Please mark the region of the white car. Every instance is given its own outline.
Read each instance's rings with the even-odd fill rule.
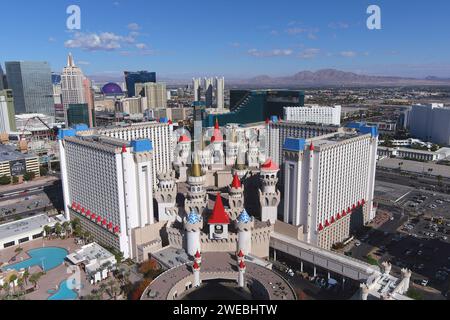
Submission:
[[[424,279],[421,283],[422,286],[426,287],[427,286],[429,281]]]
[[[355,242],[355,246],[358,247],[362,244],[359,242]]]

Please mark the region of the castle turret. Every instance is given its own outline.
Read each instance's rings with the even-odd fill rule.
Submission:
[[[211,216],[208,221],[210,232],[210,239],[213,240],[228,239],[228,227],[230,223],[230,219],[228,214],[225,210],[222,199],[220,193],[218,193],[215,205]]]
[[[235,164],[237,158],[238,152],[238,147],[239,145],[237,139],[236,133],[234,127],[232,130],[231,128],[231,133],[228,138],[226,144],[226,164],[227,166],[231,166]]]
[[[187,178],[188,162],[191,150],[191,139],[187,135],[183,134],[178,140],[177,146],[175,150],[174,162],[174,166],[178,175],[178,180],[181,182],[186,182]]]
[[[225,158],[223,148],[223,138],[219,125],[217,118],[214,130],[213,135],[211,138],[211,143],[213,147],[212,152],[212,169],[216,170],[220,169],[224,169],[223,168],[225,164]]]
[[[239,275],[238,284],[241,288],[245,287],[245,278],[246,266],[244,262],[245,261],[240,261],[238,268],[239,268]]]
[[[201,252],[200,234],[203,227],[203,219],[197,212],[193,211],[187,215],[187,216],[184,220],[184,225],[186,233],[186,240],[187,246],[186,250],[189,255],[194,258],[197,253]]]
[[[229,188],[229,201],[228,199],[230,210],[230,215],[232,219],[236,219],[237,217],[242,211],[244,207],[244,187],[241,182],[237,173],[235,173],[233,179],[231,186]]]
[[[276,187],[278,182],[278,178],[279,166],[269,159],[261,166],[260,178],[262,187],[259,193],[261,209],[261,220],[264,222],[269,221],[273,224],[275,223],[278,217],[278,206],[280,203],[281,198],[280,191]]]
[[[155,198],[158,204],[158,215],[159,221],[167,221],[174,222],[176,218],[176,211],[177,213],[176,205],[177,185],[175,179],[175,171],[170,173],[162,173],[158,175],[158,181],[159,179],[158,187],[155,193]]]
[[[199,287],[201,284],[200,274],[201,268],[199,264],[198,264],[196,260],[193,265],[194,281],[193,287]]]
[[[236,227],[238,234],[238,251],[243,253],[245,255],[250,255],[252,248],[251,249],[252,242],[252,230],[254,227],[254,218],[251,217],[245,209],[241,213],[237,218],[235,222]]]
[[[202,215],[207,207],[207,196],[205,188],[206,176],[202,169],[197,156],[195,156],[194,161],[190,169],[188,180],[189,189],[185,201],[185,211],[190,212],[194,211],[201,215]]]

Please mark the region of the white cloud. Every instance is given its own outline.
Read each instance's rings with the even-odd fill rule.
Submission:
[[[49,37],[48,40],[48,42],[56,42],[56,38],[52,37]]]
[[[272,30],[270,33],[270,35],[275,36],[279,34],[280,33],[276,30]]]
[[[134,23],[130,23],[127,27],[129,30],[136,31],[141,29],[142,28],[138,25],[140,24]]]
[[[263,51],[256,49],[251,49],[247,51],[248,54],[255,57],[268,57],[285,56],[289,56],[293,54],[293,50],[289,49],[275,49],[267,51]]]
[[[353,51],[344,51],[340,52],[340,55],[343,57],[352,58],[357,56],[357,53]]]
[[[111,32],[93,33],[86,33],[78,32],[73,34],[73,39],[68,40],[64,43],[66,48],[79,48],[83,50],[90,51],[111,51],[122,48],[123,44],[131,44],[135,42],[135,36],[131,34],[126,36],[122,36]]]
[[[319,54],[321,50],[316,48],[309,48],[307,49],[306,49],[301,52],[300,51],[299,57],[303,59],[310,59],[314,58]]]
[[[233,42],[229,44],[232,48],[233,47],[237,48],[241,46],[242,45],[238,42]]]
[[[136,48],[137,48],[141,50],[146,49],[147,47],[147,45],[143,43],[138,43],[137,45],[136,43]]]
[[[81,65],[90,65],[90,62],[86,61],[83,61],[81,60],[76,62],[78,63],[76,64]]]

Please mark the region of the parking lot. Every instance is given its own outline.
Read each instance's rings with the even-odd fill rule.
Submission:
[[[450,196],[438,193],[434,193],[427,191],[418,190],[414,190],[398,202],[398,204],[403,206],[410,211],[418,214],[422,214],[431,217],[443,217],[450,220]]]

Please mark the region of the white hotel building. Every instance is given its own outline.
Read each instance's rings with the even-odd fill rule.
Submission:
[[[63,189],[66,217],[79,217],[83,230],[89,231],[93,235],[94,240],[105,246],[114,248],[124,253],[124,258],[131,258],[136,256],[132,242],[132,229],[140,228],[154,223],[153,204],[153,150],[152,143],[147,139],[137,139],[130,142],[95,134],[95,131],[89,130],[84,126],[79,126],[74,129],[61,130],[59,134],[59,141]]]
[[[334,133],[308,140],[295,138],[287,138],[284,145],[284,222],[295,226],[303,231],[303,241],[329,250],[335,244],[346,240],[351,234],[352,230],[357,228],[372,220],[375,214],[373,204],[378,136],[377,128],[362,126],[358,129],[347,129],[343,132]]]
[[[286,138],[301,138],[308,139],[336,132],[340,130],[339,126],[306,124],[297,122],[277,121],[273,121],[269,124],[268,137],[268,142],[266,145],[267,150],[266,153],[274,162],[283,166],[284,162],[284,156],[282,151],[284,142]]]
[[[161,119],[161,123],[153,122],[133,124],[124,126],[116,126],[108,128],[98,129],[98,134],[122,140],[129,141],[143,139],[147,139],[151,141],[153,145],[154,155],[152,166],[152,173],[153,177],[157,177],[157,173],[169,173],[172,169],[173,155],[174,145],[172,137],[173,133],[173,125],[166,119]],[[157,184],[157,179],[155,178],[153,182],[153,187],[156,188]]]
[[[284,120],[289,121],[305,123],[312,123],[328,125],[333,125],[340,126],[341,122],[341,105],[331,106],[308,105],[303,107],[284,107]]]

